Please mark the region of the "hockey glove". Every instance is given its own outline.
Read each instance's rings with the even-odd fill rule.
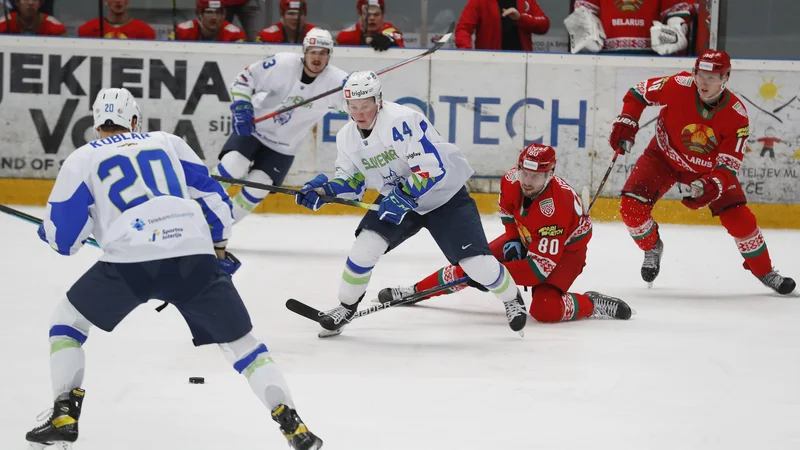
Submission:
[[[219,268],[228,275],[232,277],[235,272],[241,267],[241,263],[231,252],[225,251],[225,258],[218,258]]]
[[[699,209],[706,206],[720,197],[722,192],[722,183],[717,177],[704,176],[692,182],[690,185],[692,191],[690,196],[684,197],[682,203],[687,207],[691,209]]]
[[[335,194],[327,184],[328,178],[323,174],[318,174],[315,178],[304,184],[299,193],[294,196],[297,204],[305,207],[313,211],[317,211],[322,206],[328,202],[323,200],[315,189],[322,189],[325,195],[331,196],[335,196]]]
[[[397,45],[394,39],[389,36],[385,34],[377,34],[372,37],[370,42],[370,46],[377,51],[386,51],[391,47]]]
[[[609,143],[614,150],[621,154],[628,152],[635,142],[635,137],[639,129],[638,121],[628,114],[621,114],[614,120],[609,140]]]
[[[661,55],[673,54],[686,49],[688,45],[688,27],[683,18],[677,17],[672,17],[664,24],[658,21],[653,21],[653,25],[650,29],[651,45],[654,51]]]
[[[248,101],[237,100],[230,105],[230,108],[233,114],[232,117],[232,126],[235,134],[241,136],[250,136],[255,130],[255,126],[253,122],[254,118],[254,114],[253,105]]]
[[[505,243],[503,247],[503,251],[504,261],[507,262],[523,259],[523,246],[521,240],[517,239],[513,239]]]
[[[398,225],[401,223],[406,214],[416,208],[417,204],[414,198],[413,198],[402,190],[401,185],[395,185],[392,191],[381,201],[378,213],[379,219],[385,221]]]

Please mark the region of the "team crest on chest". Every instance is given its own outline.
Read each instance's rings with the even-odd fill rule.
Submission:
[[[539,204],[540,210],[542,214],[548,217],[552,217],[555,212],[555,208],[554,203],[552,198],[548,198],[540,201]]]
[[[618,10],[627,12],[631,12],[639,10],[643,4],[643,0],[615,0],[615,5]]]
[[[681,138],[682,142],[687,149],[692,152],[705,155],[710,153],[716,150],[718,143],[713,129],[703,124],[689,124],[681,131]]]

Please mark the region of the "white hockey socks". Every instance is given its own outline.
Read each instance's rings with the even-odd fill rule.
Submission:
[[[388,248],[388,243],[383,237],[371,230],[362,230],[353,245],[346,262],[339,291],[339,301],[344,304],[351,305],[356,303],[365,293],[374,267]]]
[[[459,264],[467,275],[474,281],[479,283],[488,289],[504,302],[512,301],[516,298],[518,290],[514,281],[507,269],[501,264],[492,255],[483,255],[462,259]]]
[[[235,150],[232,150],[227,152],[216,166],[212,169],[211,174],[231,178],[240,178],[247,174],[250,168],[251,161],[243,155]],[[231,185],[227,183],[221,183],[224,189],[227,190]]]
[[[51,320],[51,327],[49,331],[50,351],[50,362],[51,378],[54,400],[63,394],[81,386],[84,377],[85,367],[85,355],[82,346],[87,339],[91,324],[85,317],[80,314],[65,297],[57,307]]]
[[[241,191],[236,195],[232,199],[234,223],[238,223],[244,218],[251,213],[256,206],[263,201],[266,196],[268,195],[269,191],[247,187],[242,187]],[[245,178],[246,180],[267,185],[273,185],[273,180],[266,173],[260,170],[252,170]]]
[[[266,346],[249,333],[237,341],[219,345],[228,360],[238,372],[245,376],[253,391],[262,403],[271,411],[283,404],[294,408],[290,392],[282,373],[270,355]]]

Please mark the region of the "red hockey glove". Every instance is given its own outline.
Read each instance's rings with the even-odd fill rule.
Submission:
[[[690,196],[684,197],[682,203],[690,209],[699,209],[706,206],[720,197],[722,192],[722,183],[718,178],[709,176],[704,176],[694,181],[690,185],[692,191]]]
[[[610,146],[616,151],[621,154],[625,154],[634,145],[635,137],[639,129],[639,124],[633,117],[627,114],[621,114],[614,120],[611,133],[609,139]]]

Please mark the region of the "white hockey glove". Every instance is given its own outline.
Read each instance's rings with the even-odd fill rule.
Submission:
[[[688,45],[688,26],[682,18],[678,17],[673,17],[668,19],[666,24],[657,21],[653,21],[653,25],[650,29],[651,41],[652,48],[661,56],[675,53],[686,49]]]
[[[563,21],[570,37],[570,50],[572,54],[584,51],[591,53],[597,53],[603,48],[606,37],[602,24],[597,16],[586,8],[577,8]]]

